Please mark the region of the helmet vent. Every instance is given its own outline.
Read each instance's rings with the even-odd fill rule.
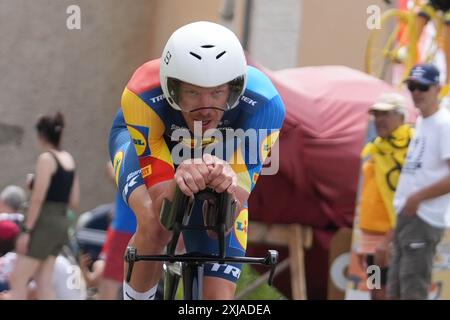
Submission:
[[[191,55],[200,60],[202,59],[200,55],[196,54],[197,53],[190,52]]]
[[[226,52],[227,51],[224,51],[222,52],[216,56],[216,59],[218,59],[222,57]]]
[[[215,46],[213,45],[203,45],[200,47],[205,48],[212,48]]]

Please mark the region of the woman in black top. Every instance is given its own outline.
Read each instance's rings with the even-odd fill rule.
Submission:
[[[54,117],[50,116],[42,116],[36,124],[39,144],[43,151],[38,158],[35,171],[35,178],[32,184],[32,191],[26,218],[23,224],[22,232],[17,241],[16,248],[18,255],[17,264],[11,278],[11,295],[13,299],[25,299],[29,280],[33,278],[36,282],[38,299],[55,299],[52,282],[53,267],[57,256],[61,248],[67,241],[67,232],[69,224],[66,214],[68,207],[73,208],[77,206],[79,201],[79,186],[75,171],[75,161],[69,152],[60,149],[60,141],[64,123],[61,113],[57,113]]]

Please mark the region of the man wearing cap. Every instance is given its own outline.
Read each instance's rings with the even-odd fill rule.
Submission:
[[[368,112],[373,116],[377,133],[377,137],[366,145],[361,153],[364,160],[362,169],[363,181],[359,214],[359,227],[362,232],[357,250],[361,265],[369,275],[373,272],[367,267],[375,265],[380,268],[380,287],[370,288],[372,300],[380,300],[385,299],[385,287],[387,276],[387,247],[391,240],[396,221],[396,216],[393,205],[393,199],[401,169],[403,165],[409,143],[414,133],[410,125],[404,123],[407,116],[406,101],[402,95],[395,93],[386,93],[381,95]]]
[[[427,299],[431,279],[433,259],[437,245],[441,239],[445,228],[450,227],[450,215],[446,210],[450,202],[450,113],[444,108],[439,108],[438,94],[440,90],[438,69],[430,64],[415,65],[406,81],[415,105],[421,113],[416,122],[416,132],[409,146],[408,152],[394,199],[394,208],[398,214],[393,246],[393,256],[388,275],[388,295],[395,299]]]

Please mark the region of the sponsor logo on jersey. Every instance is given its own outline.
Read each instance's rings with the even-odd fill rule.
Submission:
[[[122,164],[124,156],[124,152],[121,150],[115,154],[113,161],[113,169],[114,167],[116,185],[118,185],[119,175],[120,175],[120,171]]]
[[[238,216],[235,221],[234,228],[234,235],[237,243],[233,243],[233,241],[232,240],[231,246],[244,251],[246,250],[247,243],[248,227],[248,209],[246,208],[241,210]]]
[[[257,101],[254,100],[248,97],[244,96],[242,96],[241,99],[243,101],[246,103],[251,105],[254,106],[257,104]]]
[[[242,271],[238,268],[232,265],[224,264],[214,263],[211,269],[212,272],[217,272],[222,273],[228,275],[232,275],[234,278],[239,279],[241,272]]]
[[[126,184],[123,190],[123,194],[122,195],[125,202],[127,203],[127,201],[129,194],[130,190],[131,191],[135,189],[133,188],[138,182],[137,180],[139,176],[140,173],[141,175],[141,170],[136,170],[128,175]]]
[[[145,178],[150,175],[151,175],[152,171],[152,167],[153,166],[149,165],[142,168],[142,177]]]
[[[156,103],[161,101],[165,99],[165,98],[164,94],[161,94],[155,97],[150,98],[150,100],[152,103]]]
[[[148,130],[147,128],[139,127],[128,126],[128,128],[131,138],[136,150],[136,152],[138,156],[142,156],[146,154],[147,148],[147,138]]]

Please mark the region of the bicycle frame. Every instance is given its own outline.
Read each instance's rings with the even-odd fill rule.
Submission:
[[[268,250],[267,256],[262,258],[252,257],[227,257],[225,247],[226,231],[233,226],[236,208],[236,201],[227,193],[217,193],[210,189],[206,189],[196,194],[194,199],[187,198],[177,186],[173,201],[164,200],[160,215],[161,222],[167,229],[173,231],[173,236],[167,247],[167,255],[138,255],[136,248],[128,246],[125,256],[125,261],[129,264],[126,281],[130,282],[134,263],[140,261],[162,261],[172,263],[176,262],[181,263],[181,276],[172,270],[169,265],[165,263],[164,284],[164,300],[174,300],[180,277],[183,278],[184,288],[184,299],[191,300],[201,300],[203,296],[203,269],[205,263],[236,263],[259,264],[270,266],[271,270],[268,282],[271,286],[278,261],[278,252],[274,250]],[[175,250],[181,231],[188,229],[213,230],[218,233],[219,255],[202,255],[189,253],[180,255],[175,255]],[[204,218],[205,226],[187,227],[195,199],[207,202],[206,214]]]

